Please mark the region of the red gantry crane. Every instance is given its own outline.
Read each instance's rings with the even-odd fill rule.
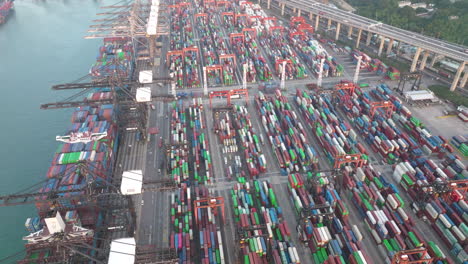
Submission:
[[[433,260],[433,259],[429,254],[426,248],[422,247],[418,248],[408,250],[400,251],[395,253],[392,259],[392,264],[423,264],[431,264]],[[416,259],[412,260],[409,258],[412,257]]]
[[[382,101],[378,102],[372,102],[370,103],[371,107],[370,114],[370,116],[372,119],[376,111],[380,108],[385,109],[385,114],[387,118],[390,118],[395,109],[395,108],[392,102],[388,101]]]
[[[247,105],[249,99],[248,98],[248,90],[244,89],[234,89],[236,90],[222,91],[211,91],[209,95],[210,101],[210,108],[212,108],[212,98],[215,98],[220,96],[224,98],[227,98],[227,105],[230,106],[231,104],[231,97],[234,96],[238,95],[239,96],[244,95],[244,97]]]
[[[198,220],[198,209],[209,208],[213,209],[213,214],[216,215],[218,210],[214,210],[218,208],[222,209],[221,210],[223,223],[224,221],[225,223],[225,217],[224,198],[222,197],[207,197],[209,198],[198,199],[200,200],[195,200],[194,203],[195,219]]]
[[[355,167],[361,167],[365,164],[366,160],[364,158],[363,160],[362,154],[347,154],[345,155],[339,155],[335,157],[334,169],[338,169],[343,165],[347,164],[348,163],[353,163],[357,166]]]

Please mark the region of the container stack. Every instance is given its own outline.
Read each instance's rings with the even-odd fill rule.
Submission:
[[[216,216],[220,215],[220,209],[204,208],[198,208],[198,216],[195,220],[196,226],[196,231],[194,236],[198,237],[199,245],[199,249],[200,262],[195,263],[212,264],[216,263],[225,264],[223,244],[221,233],[220,225],[219,223],[221,218]],[[196,201],[210,196],[207,188],[203,186],[195,186],[194,188]]]
[[[269,57],[271,64],[276,65],[276,74],[278,78],[281,78],[283,70],[283,65],[280,61],[285,60],[289,62],[285,66],[285,80],[306,78],[307,74],[304,66],[297,56],[296,53],[289,45],[281,32],[273,32],[264,35],[260,42],[262,46],[266,48],[266,51]]]
[[[254,37],[248,34],[245,34],[245,41],[239,38],[232,40],[231,44],[241,65],[247,64],[247,76],[248,82],[256,82],[255,74],[260,81],[269,81],[273,79],[272,73],[266,59],[261,54],[261,50],[256,39],[258,35],[265,27],[261,19],[267,17],[265,13],[260,9],[258,5],[247,5],[243,5],[244,11],[248,16],[257,16],[261,17],[250,21],[253,24],[249,25],[256,30],[257,36]],[[240,31],[246,28],[239,28]]]
[[[405,203],[399,194],[399,190],[395,185],[391,184],[385,176],[376,171],[370,166],[362,168],[356,168],[346,167],[345,174],[346,179],[345,187],[350,188],[350,199],[358,211],[377,246],[381,255],[385,256],[386,262],[390,261],[395,253],[402,250],[407,250],[419,247],[427,243],[418,231],[414,227],[413,221],[405,209]],[[444,260],[446,257],[440,257],[432,252],[429,245],[429,252],[431,256],[438,256],[437,260]]]
[[[278,203],[276,196],[271,184],[267,181],[253,181],[253,184],[248,182],[244,184],[237,183],[231,192],[231,194],[234,210],[235,222],[240,233],[241,245],[241,258],[243,258],[243,263],[267,263],[267,255],[270,254],[269,258],[272,263],[301,263],[296,248],[292,243],[290,239],[291,234],[289,228],[282,215],[282,210]],[[254,230],[246,230],[246,228],[254,228]]]
[[[387,73],[387,78],[388,78],[393,81],[395,80],[399,80],[400,78],[400,71],[397,69],[393,67],[389,67]]]
[[[104,45],[99,48],[99,52],[96,58],[96,62],[92,66],[90,70],[90,74],[95,78],[104,78],[113,75],[117,73],[119,77],[130,78],[133,71],[133,47],[129,38],[109,38],[104,40]]]
[[[192,210],[193,202],[191,198],[191,189],[184,183],[182,183],[180,188],[176,192],[171,194],[171,206],[170,211],[172,227],[170,237],[170,247],[176,250],[180,260],[184,263],[194,263],[193,257],[196,250],[194,237],[193,214]]]
[[[50,178],[38,192],[48,192],[52,190],[72,190],[77,189],[77,192],[71,192],[60,194],[61,199],[58,200],[59,205],[64,208],[72,209],[81,203],[85,203],[81,198],[73,197],[82,193],[81,189],[86,185],[87,180],[94,178],[95,181],[102,183],[110,179],[114,164],[114,160],[118,145],[116,121],[114,113],[114,109],[113,105],[103,105],[96,107],[89,106],[76,108],[72,116],[72,126],[66,133],[70,135],[82,133],[107,133],[107,136],[99,140],[94,140],[87,143],[64,143],[58,146],[50,167],[47,172],[47,177]],[[52,204],[39,202],[36,205],[39,211],[45,211],[49,209]],[[77,164],[85,162],[86,170]],[[89,96],[93,97],[94,93]]]
[[[325,49],[317,40],[313,38],[311,34],[305,31],[303,37],[296,36],[292,37],[290,33],[289,42],[294,48],[298,55],[310,68],[317,78],[320,71],[320,67],[321,59],[325,59],[322,72],[322,77],[338,77],[342,75],[344,70],[343,66],[337,62],[335,58],[329,55]]]
[[[352,94],[350,98],[341,97],[343,104],[341,104],[342,108],[349,118],[356,129],[362,131],[362,135],[367,143],[369,144],[375,153],[380,153],[385,158],[387,163],[392,164],[403,156],[403,158],[407,156],[407,150],[411,147],[407,140],[407,134],[399,130],[394,121],[390,118],[385,117],[379,110],[375,111],[373,118],[371,118],[371,102],[375,101],[370,96],[375,94],[373,89],[370,94],[366,92],[358,91]],[[345,91],[340,91],[343,96]],[[420,150],[414,150],[419,153]]]
[[[179,184],[188,180],[189,179],[188,156],[189,155],[187,147],[188,142],[187,139],[187,119],[186,115],[184,111],[183,102],[179,100],[179,102],[173,104],[173,108],[171,114],[171,136],[170,141],[172,145],[170,149],[169,166],[171,173],[171,175],[175,182]]]
[[[314,130],[314,134],[318,141],[322,146],[328,160],[333,165],[336,157],[340,155],[351,154],[359,152],[356,142],[357,135],[348,123],[339,119],[330,102],[327,97],[324,97],[313,94],[308,94],[305,92],[297,91],[295,99],[296,103],[305,119],[308,123],[310,127]]]
[[[387,101],[387,100],[392,102],[396,109],[396,113],[392,114],[392,119],[397,127],[401,128],[401,132],[405,131],[408,133],[401,133],[401,136],[410,147],[410,157],[416,158],[421,157],[424,153],[425,155],[438,154],[441,159],[447,151],[453,153],[453,148],[449,145],[447,140],[442,137],[437,135],[433,135],[429,129],[425,127],[421,121],[412,115],[408,108],[404,106],[400,99],[395,96],[386,84],[379,84],[376,90],[372,91],[372,96],[378,100]]]
[[[204,183],[211,182],[211,172],[212,168],[211,155],[209,150],[208,137],[205,132],[205,126],[206,122],[204,118],[203,106],[201,98],[193,98],[193,105],[189,107],[190,119],[190,127],[192,130],[192,136],[191,140],[192,144],[192,153],[195,158],[194,165],[193,163],[194,168],[193,172],[195,181],[198,181]]]
[[[360,242],[363,237],[361,232],[356,226],[350,227],[348,223],[349,212],[336,191],[329,186],[319,187],[323,189],[320,195],[311,195],[304,186],[304,181],[300,174],[293,174],[288,176],[288,188],[291,200],[294,205],[295,212],[299,219],[299,231],[301,240],[307,243],[315,263],[347,263],[371,263],[366,253],[362,250]],[[323,205],[328,203],[333,209],[331,213],[329,208],[317,209],[312,210],[307,208],[312,208],[317,205]],[[307,219],[301,218],[305,215],[309,215],[308,209],[312,211]],[[328,217],[318,215],[325,213],[332,214]]]
[[[389,67],[385,64],[382,62],[381,62],[377,70],[377,74],[383,76],[387,76],[388,69]]]
[[[179,8],[172,8],[170,14],[170,51],[177,51],[180,53],[172,54],[168,57],[169,75],[176,81],[176,88],[183,88],[185,84],[190,85],[199,85],[198,67],[196,54],[190,53],[185,56],[183,54],[183,49],[194,46],[192,26],[189,15],[189,11],[186,6],[182,6]],[[187,63],[184,67],[185,60]]]
[[[196,21],[198,33],[200,37],[200,41],[202,48],[202,52],[205,66],[209,66],[220,65],[221,63],[218,59],[219,54],[229,54],[229,48],[227,43],[224,38],[223,33],[217,25],[214,14],[207,14],[207,17],[197,17]],[[209,86],[215,86],[223,84],[232,84],[233,81],[233,77],[227,66],[226,69],[222,69],[222,73],[219,70],[207,72],[207,78]]]
[[[28,218],[25,223],[26,230],[30,233],[34,233],[42,229],[42,225],[40,217],[34,217],[32,218]]]
[[[231,153],[239,151],[237,147],[236,130],[234,128],[232,118],[229,112],[222,112],[217,114],[216,114],[214,126],[215,134],[217,134],[220,141],[223,145],[222,152],[225,153]]]
[[[261,93],[255,99],[257,109],[262,120],[262,123],[273,149],[283,173],[297,172],[302,169],[306,171],[310,168],[315,168],[317,164],[318,160],[317,154],[308,141],[304,126],[299,122],[296,114],[286,97],[282,95],[280,91],[276,89],[275,98],[266,96]]]
[[[368,70],[371,72],[377,71],[378,70],[380,65],[382,62],[380,60],[376,58],[371,60],[368,66]]]
[[[184,52],[184,61],[185,69],[184,67],[185,81],[185,86],[188,88],[192,88],[201,86],[200,85],[200,76],[198,71],[199,67],[198,62],[198,52],[194,50],[190,50],[192,51],[188,51]]]
[[[371,64],[372,58],[365,53],[355,49],[351,53],[351,58],[354,64],[357,64],[359,56],[361,59],[360,69],[368,69],[370,62]]]
[[[468,137],[459,135],[460,136],[455,136],[451,139],[450,143],[460,151],[464,157],[468,157]]]
[[[244,155],[249,171],[251,178],[256,176],[260,173],[264,173],[267,169],[267,165],[265,156],[262,151],[261,146],[261,142],[263,142],[263,136],[259,137],[255,132],[250,119],[250,115],[247,110],[247,108],[243,106],[235,105],[234,108],[234,125],[237,130],[242,146],[244,150]]]

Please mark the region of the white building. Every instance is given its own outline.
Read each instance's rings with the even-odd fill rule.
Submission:
[[[411,4],[411,2],[409,1],[399,1],[398,3],[398,7],[401,8],[406,6],[410,6]]]

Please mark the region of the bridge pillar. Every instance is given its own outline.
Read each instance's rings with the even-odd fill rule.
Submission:
[[[385,37],[383,36],[378,37],[380,38],[380,43],[378,52],[378,56],[380,57],[382,53],[384,47],[385,41]]]
[[[459,67],[456,73],[453,81],[450,88],[450,91],[453,91],[457,88],[459,79],[465,67],[466,62],[462,62]]]
[[[296,12],[296,8],[293,8],[293,14],[297,13]]]
[[[421,71],[424,70],[426,65],[427,59],[429,55],[429,51],[426,50],[423,55],[423,57],[419,68]]]
[[[332,20],[330,19],[328,19],[327,28],[328,31],[331,27]]]
[[[309,15],[309,20],[311,20],[312,22],[313,17],[313,13],[310,12]]]
[[[422,48],[418,47],[415,54],[413,58],[412,64],[410,70],[410,72],[414,72],[416,70],[416,66],[421,52],[422,50]]]
[[[335,39],[336,40],[340,39],[339,38],[341,23],[337,22],[336,30]]]
[[[347,34],[348,38],[351,38],[352,36],[353,31],[353,27],[352,26],[348,26],[348,36]]]
[[[270,9],[271,1],[272,0],[268,0],[267,3],[267,9]]]
[[[463,88],[465,87],[468,79],[468,71],[466,71],[465,70],[464,75],[460,84],[460,87]]]
[[[431,67],[433,67],[435,63],[442,59],[444,56],[440,55],[434,55],[434,56],[431,61],[430,66]]]
[[[297,12],[297,16],[300,17],[301,15],[301,9],[298,9]]]
[[[315,24],[315,29],[313,30],[317,31],[319,27],[320,16],[318,15],[316,15]]]
[[[362,32],[362,29],[360,29],[359,28],[356,42],[356,46],[354,47],[359,48],[360,41]]]
[[[386,53],[389,54],[390,54],[393,48],[394,41],[393,39],[389,39],[389,41]]]
[[[284,16],[284,14],[285,4],[282,4],[281,9],[281,15]]]
[[[395,49],[395,52],[398,56],[401,52],[400,51],[400,49],[402,42],[400,41],[398,41],[398,43]]]
[[[368,31],[367,33],[366,46],[369,46],[371,42],[372,37],[372,33]]]

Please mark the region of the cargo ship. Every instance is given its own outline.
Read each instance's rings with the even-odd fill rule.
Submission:
[[[6,0],[1,2],[0,3],[0,24],[1,24],[5,23],[8,16],[13,8],[13,1]]]
[[[17,263],[62,263],[63,255],[59,254],[60,248],[55,241],[58,234],[64,235],[66,240],[87,245],[79,248],[79,253],[72,256],[72,263],[91,263],[89,258],[82,258],[80,253],[93,257],[98,257],[98,251],[105,238],[101,230],[106,230],[105,226],[113,222],[107,218],[111,211],[105,209],[108,203],[102,201],[110,197],[95,195],[96,193],[105,194],[110,192],[114,166],[116,159],[119,142],[119,134],[117,120],[117,114],[119,110],[115,104],[97,104],[90,106],[82,106],[75,108],[71,118],[71,122],[65,135],[55,137],[60,142],[45,176],[46,180],[39,190],[35,200],[38,216],[26,219],[25,226],[30,234],[24,237],[26,250],[26,257]],[[134,54],[130,39],[126,38],[105,38],[103,44],[100,48],[96,61],[91,67],[90,74],[95,82],[105,77],[109,77],[116,72],[121,76],[128,79],[132,77],[134,58]],[[94,88],[85,96],[85,100],[94,100],[111,99],[114,95],[110,88]],[[51,198],[51,192],[56,194]]]

